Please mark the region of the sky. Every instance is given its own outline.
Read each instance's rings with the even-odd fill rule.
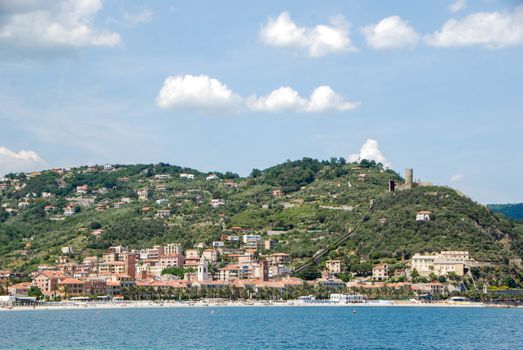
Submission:
[[[207,171],[233,171],[247,176],[253,168],[263,169],[290,159],[343,157],[351,160],[374,159],[401,173],[406,168],[414,168],[414,178],[456,188],[481,203],[523,202],[523,188],[520,179],[523,168],[523,1],[506,0],[336,1],[278,1],[0,0],[0,174],[80,165],[166,162]]]

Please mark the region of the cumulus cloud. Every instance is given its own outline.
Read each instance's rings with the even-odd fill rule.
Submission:
[[[462,10],[466,7],[466,0],[455,0],[448,8],[450,12],[454,13],[458,12]]]
[[[24,151],[24,150],[17,152],[12,151],[5,147],[0,146],[0,175],[8,173],[13,172],[27,171],[34,170],[36,166],[43,164],[44,162],[36,152],[32,151]]]
[[[297,91],[290,87],[286,86],[276,89],[264,96],[252,95],[246,98],[242,97],[231,90],[223,83],[206,75],[180,75],[167,77],[156,99],[156,103],[160,108],[169,109],[191,109],[205,113],[212,112],[222,112],[259,111],[275,113],[288,111],[295,112],[309,112],[344,111],[356,108],[360,105],[360,102],[347,101],[343,96],[337,93],[329,86],[320,86],[313,90],[308,99],[301,97]]]
[[[269,95],[260,97],[253,96],[247,99],[246,104],[249,109],[255,111],[277,112],[286,111],[308,112],[313,113],[331,111],[344,111],[357,108],[361,102],[354,102],[346,101],[344,97],[337,93],[329,86],[320,86],[313,90],[308,100],[302,97],[293,89],[289,87],[282,87],[271,92]]]
[[[412,48],[420,41],[420,35],[405,21],[398,16],[391,16],[381,20],[378,23],[369,25],[363,28],[362,32],[366,38],[367,44],[374,49],[385,49]]]
[[[307,101],[299,96],[298,92],[289,87],[281,87],[273,91],[268,95],[260,97],[252,96],[247,99],[246,104],[249,109],[255,111],[278,112],[293,110],[301,110],[307,106]]]
[[[166,79],[162,87],[156,100],[158,106],[162,108],[172,108],[195,109],[201,111],[237,111],[241,104],[241,98],[233,92],[223,83],[206,75],[200,75],[196,76],[190,75],[180,75],[178,76],[171,76]]]
[[[120,45],[122,41],[119,34],[94,27],[93,22],[95,15],[103,8],[102,0],[34,0],[30,1],[8,0],[1,0],[0,5],[0,46],[7,46],[10,50],[21,49],[29,51],[51,51],[57,49],[62,49],[94,46],[99,47],[112,47]]]
[[[330,110],[340,111],[344,111],[353,109],[357,108],[360,104],[360,102],[352,102],[346,101],[344,97],[335,92],[330,86],[320,86],[313,91],[309,99],[306,110],[308,112],[322,112]]]
[[[451,176],[450,181],[454,183],[459,182],[464,179],[464,175],[459,173],[457,174],[453,174],[455,175]]]
[[[349,34],[350,26],[343,16],[338,16],[332,19],[329,25],[318,25],[312,28],[302,27],[298,26],[291,18],[288,12],[283,12],[275,19],[270,17],[266,24],[261,27],[260,34],[260,39],[265,45],[286,48],[295,48],[307,51],[308,55],[312,57],[320,57],[332,53],[356,51],[351,41]]]
[[[349,162],[358,162],[364,159],[373,160],[378,163],[382,163],[386,167],[390,167],[391,164],[388,162],[379,149],[379,145],[377,141],[373,139],[367,139],[363,145],[358,153],[353,154],[349,156]]]
[[[444,23],[441,29],[425,37],[425,42],[429,45],[440,47],[460,47],[478,45],[491,49],[515,46],[519,45],[523,43],[523,5],[515,7],[513,11],[501,11],[473,13],[461,19],[451,19]]]

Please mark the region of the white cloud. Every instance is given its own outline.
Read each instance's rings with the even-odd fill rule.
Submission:
[[[365,36],[369,46],[375,49],[385,49],[408,48],[414,47],[420,41],[420,35],[405,21],[398,16],[391,16],[381,20],[378,23],[369,25],[363,28],[362,32]]]
[[[358,162],[364,159],[373,160],[378,163],[382,163],[386,167],[390,167],[391,164],[387,161],[379,149],[379,145],[377,141],[373,139],[367,139],[361,148],[359,153],[356,153],[349,156],[349,162]]]
[[[12,151],[5,147],[0,146],[0,175],[5,174],[11,172],[17,172],[34,170],[36,166],[43,164],[44,162],[38,155],[35,151],[24,151],[24,150],[17,152]]]
[[[124,12],[123,17],[126,23],[131,26],[151,22],[154,16],[154,12],[146,6],[144,5],[143,7],[136,12]]]
[[[275,89],[267,95],[258,97],[254,95],[245,98],[232,91],[223,83],[206,75],[180,75],[167,77],[156,99],[156,103],[160,108],[169,109],[190,109],[205,113],[212,112],[223,112],[258,111],[275,113],[287,111],[296,112],[309,112],[344,111],[357,108],[361,103],[348,101],[341,95],[337,93],[329,86],[320,86],[313,90],[308,99],[301,97],[297,91],[290,87],[286,86]]]
[[[441,47],[458,47],[478,45],[491,49],[515,46],[523,44],[523,5],[515,7],[514,11],[502,11],[473,13],[461,19],[451,19],[444,23],[441,29],[425,37],[425,42],[429,45]]]
[[[344,111],[353,109],[357,108],[360,104],[360,102],[350,102],[345,100],[344,97],[338,94],[329,86],[320,86],[312,92],[310,97],[305,111],[310,112],[322,112],[330,110],[340,111]]]
[[[455,175],[451,176],[450,181],[454,183],[459,182],[464,179],[464,175],[459,173],[457,174],[453,174]]]
[[[307,101],[299,96],[298,92],[289,87],[281,87],[273,91],[268,95],[260,97],[252,96],[246,100],[246,104],[249,109],[255,111],[278,112],[293,110],[301,110],[307,106]]]
[[[337,16],[330,21],[330,25],[318,25],[312,28],[302,27],[298,26],[291,18],[288,12],[283,12],[275,19],[269,18],[266,24],[260,30],[260,40],[267,45],[271,46],[287,48],[296,48],[306,50],[311,57],[320,57],[332,53],[356,51],[349,36],[349,25],[342,16]]]
[[[465,9],[466,5],[466,0],[455,0],[448,8],[450,12],[455,13]]]
[[[2,0],[0,5],[0,45],[6,46],[10,49],[22,49],[30,51],[49,51],[55,49],[62,49],[94,46],[105,47],[112,47],[120,45],[122,41],[118,33],[95,28],[92,23],[95,15],[103,8],[102,0],[34,0],[30,1]]]
[[[278,112],[286,111],[305,112],[313,113],[331,111],[344,111],[357,108],[360,104],[359,102],[350,102],[345,100],[342,96],[338,94],[329,86],[320,86],[314,89],[308,100],[302,97],[293,89],[289,87],[282,87],[273,91],[268,95],[260,97],[252,96],[246,100],[246,104],[247,108],[253,111]]]
[[[221,82],[206,75],[199,75],[197,76],[189,75],[170,76],[166,79],[162,87],[156,100],[158,106],[162,108],[179,108],[194,109],[205,112],[212,111],[236,111],[240,107],[242,99]]]

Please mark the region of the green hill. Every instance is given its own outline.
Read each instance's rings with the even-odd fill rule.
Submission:
[[[68,170],[50,170],[35,174],[11,174],[7,176],[4,188],[0,193],[0,267],[29,271],[40,264],[51,263],[61,254],[61,247],[70,246],[77,252],[76,259],[92,255],[100,255],[108,246],[120,244],[136,249],[166,242],[180,242],[187,247],[199,242],[209,243],[219,240],[222,235],[240,232],[256,232],[277,242],[274,251],[291,253],[295,267],[347,233],[364,217],[364,223],[345,243],[325,256],[342,258],[352,270],[357,271],[363,262],[387,261],[400,263],[416,252],[447,250],[469,250],[474,259],[505,263],[511,258],[523,255],[523,229],[520,225],[500,216],[447,187],[421,187],[392,193],[388,192],[388,180],[403,181],[400,175],[373,162],[347,163],[342,158],[323,161],[306,158],[298,161],[289,161],[264,170],[255,170],[246,178],[235,174],[214,172],[216,179],[196,170],[161,163],[154,165],[115,165],[111,168],[97,167],[81,167]],[[416,222],[416,213],[423,210],[432,212],[431,222]],[[161,209],[171,211],[168,219],[155,217]],[[77,186],[87,185],[87,194],[77,194]],[[138,199],[138,190],[149,189],[146,198]],[[71,205],[72,215],[63,216],[67,204]],[[195,177],[190,179],[180,174],[191,174]],[[372,213],[367,211],[372,200]]]
[[[516,220],[523,221],[523,203],[520,203],[516,204],[491,204],[487,206],[493,211],[497,213],[500,213],[504,215],[509,218]]]

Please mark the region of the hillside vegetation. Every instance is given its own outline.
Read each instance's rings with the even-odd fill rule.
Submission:
[[[517,220],[519,221],[523,221],[523,203],[519,203],[515,204],[492,204],[487,206],[494,212],[502,214],[511,219]]]
[[[136,249],[162,243],[179,242],[188,247],[201,241],[209,245],[224,234],[259,233],[276,241],[274,251],[290,253],[296,266],[345,234],[365,216],[365,222],[348,241],[327,255],[340,258],[353,270],[366,269],[361,262],[402,261],[417,252],[447,250],[469,250],[474,259],[505,263],[511,258],[523,255],[523,230],[520,225],[501,216],[446,187],[420,187],[393,193],[388,192],[388,180],[402,182],[400,175],[373,162],[347,163],[342,158],[323,161],[306,158],[296,161],[289,161],[264,170],[254,169],[250,176],[244,178],[232,173],[203,173],[196,170],[161,163],[153,165],[115,165],[111,167],[83,167],[66,170],[50,170],[35,174],[9,174],[3,182],[7,185],[0,193],[0,267],[17,269],[25,272],[35,269],[39,264],[52,263],[61,254],[61,247],[70,246],[77,252],[75,258],[101,254],[108,246],[122,244]],[[416,213],[422,210],[432,211],[432,221],[416,222]],[[165,218],[156,217],[159,210],[169,210],[170,216]],[[138,190],[149,189],[145,197],[138,199]],[[70,216],[63,215],[68,205],[75,210]],[[87,185],[86,193],[78,193],[77,187]],[[372,200],[373,212],[366,214]]]

